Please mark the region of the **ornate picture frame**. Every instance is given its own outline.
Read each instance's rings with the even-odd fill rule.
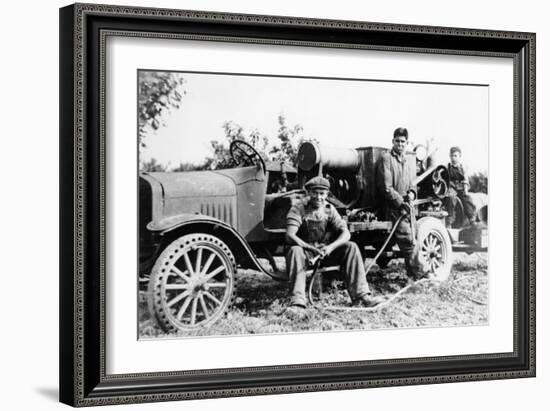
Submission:
[[[345,389],[528,377],[535,377],[535,33],[529,33],[298,18],[83,4],[74,4],[60,10],[60,341],[60,401],[75,406],[83,406]],[[370,359],[356,358],[352,361],[327,361],[268,365],[115,373],[108,373],[107,360],[109,356],[106,293],[106,276],[117,274],[108,272],[109,247],[106,243],[106,234],[112,221],[106,210],[109,146],[106,132],[108,77],[106,48],[108,39],[115,37],[141,39],[184,39],[196,41],[320,48],[345,50],[360,50],[440,56],[476,56],[488,59],[506,59],[513,64],[513,158],[512,188],[513,194],[513,220],[506,222],[513,230],[513,263],[512,350],[505,352],[485,352],[439,356]]]

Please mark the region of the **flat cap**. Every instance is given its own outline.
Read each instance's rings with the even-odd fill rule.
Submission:
[[[461,155],[462,155],[462,151],[461,151],[460,147],[456,146],[452,147],[451,147],[449,152],[451,153],[449,154],[452,154],[456,152],[457,152]]]
[[[305,188],[308,189],[320,188],[328,190],[330,189],[330,182],[325,178],[321,176],[317,176],[312,178],[305,183]]]

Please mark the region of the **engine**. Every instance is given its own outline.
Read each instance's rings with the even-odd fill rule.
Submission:
[[[381,206],[381,196],[377,193],[376,183],[379,178],[377,174],[377,165],[383,152],[388,148],[370,146],[353,149],[326,147],[313,142],[303,142],[299,148],[297,157],[298,179],[301,185],[314,176],[321,175],[329,179],[331,186],[331,196],[328,201],[352,218],[356,216],[369,220],[374,219],[373,215]],[[410,151],[405,154],[413,160],[408,162],[411,168],[410,172],[416,176],[414,190],[418,199],[432,199],[436,202],[447,194],[448,188],[448,173],[445,166],[432,166],[429,158],[418,159],[416,151]]]

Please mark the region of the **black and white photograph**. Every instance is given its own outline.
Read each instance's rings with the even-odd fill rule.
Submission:
[[[137,113],[136,138],[138,186],[138,340],[365,330],[482,326],[489,324],[488,208],[490,189],[488,185],[490,87],[486,84],[426,82],[363,78],[336,78],[170,70],[166,68],[139,68],[137,75]]]
[[[351,13],[339,4],[317,14],[316,8],[284,9],[279,2],[268,13],[263,4],[247,12],[226,4],[201,10],[130,5],[74,4],[59,9],[59,278],[59,401],[72,406],[113,405],[211,399],[232,409],[230,397],[261,396],[268,408],[292,408],[291,392],[313,408],[332,409],[343,404],[367,404],[371,407],[470,408],[520,407],[542,387],[536,380],[536,313],[536,216],[535,117],[537,24],[499,25],[493,8],[453,20],[462,8],[430,17],[434,8],[398,3],[380,15],[378,3]],[[35,243],[28,239],[15,243],[28,255]],[[23,161],[19,158],[10,178],[17,181]],[[17,183],[33,196],[37,185]],[[48,299],[55,294],[42,287],[34,287]],[[330,404],[328,391],[339,391]],[[9,200],[25,205],[26,197]],[[526,17],[516,6],[514,15]],[[29,167],[34,177],[42,171]]]

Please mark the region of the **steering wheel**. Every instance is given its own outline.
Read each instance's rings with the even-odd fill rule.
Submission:
[[[260,164],[265,175],[266,172],[266,166],[264,161],[260,154],[255,150],[253,146],[246,142],[241,140],[234,140],[230,145],[230,154],[234,162],[240,166],[250,166]]]

